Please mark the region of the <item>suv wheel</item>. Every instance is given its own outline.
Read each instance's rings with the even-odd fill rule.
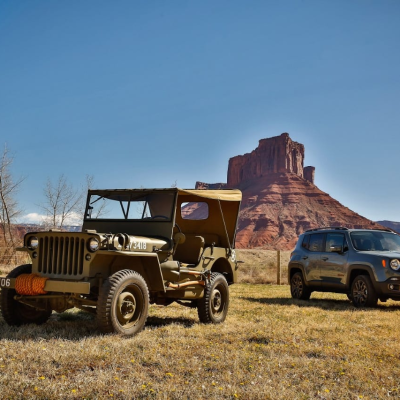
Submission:
[[[147,285],[143,277],[135,271],[129,270],[121,270],[112,275],[104,282],[99,295],[97,307],[97,319],[100,330],[104,333],[110,333],[114,332],[129,336],[136,334],[142,330],[145,324],[148,315],[149,301],[149,295]]]
[[[222,323],[225,319],[228,311],[229,301],[229,288],[225,277],[219,273],[212,273],[210,283],[205,288],[204,293],[204,297],[198,301],[198,315],[201,322],[206,323]]]
[[[378,298],[372,284],[371,280],[369,276],[363,275],[358,275],[354,280],[352,284],[351,294],[353,303],[355,307],[373,307],[377,305]]]
[[[19,302],[14,299],[16,293],[15,289],[11,289],[1,288],[1,312],[4,319],[9,326],[18,326],[32,323],[40,325],[46,322],[49,318],[52,312],[50,308],[43,310],[39,310],[25,304]],[[16,278],[20,275],[25,274],[30,274],[32,271],[32,264],[25,264],[17,267],[6,276],[9,278]]]
[[[292,297],[296,299],[307,300],[309,299],[311,295],[311,291],[305,285],[303,276],[301,272],[296,272],[292,277],[290,281],[290,288]]]

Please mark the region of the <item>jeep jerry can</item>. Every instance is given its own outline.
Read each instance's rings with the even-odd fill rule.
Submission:
[[[143,329],[148,315],[149,304],[168,305],[175,301],[183,306],[196,307],[200,321],[206,323],[221,323],[226,319],[229,303],[229,285],[237,282],[238,262],[235,255],[235,236],[242,194],[239,190],[187,190],[176,188],[163,189],[135,189],[89,190],[82,228],[82,232],[68,232],[52,229],[48,231],[27,233],[24,238],[24,246],[17,250],[28,252],[32,263],[18,266],[5,277],[1,277],[1,312],[6,323],[17,326],[30,323],[45,323],[53,311],[61,312],[74,307],[96,314],[99,329],[105,333],[119,333],[125,335],[134,335]]]

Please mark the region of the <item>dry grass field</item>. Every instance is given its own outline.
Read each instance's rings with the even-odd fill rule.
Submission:
[[[227,321],[221,325],[205,325],[198,322],[196,310],[173,304],[167,307],[152,306],[146,329],[134,338],[125,338],[115,335],[103,336],[98,333],[92,315],[77,311],[53,315],[45,325],[11,328],[0,320],[0,384],[2,398],[51,399],[55,398],[88,399],[107,398],[130,399],[316,399],[381,399],[399,396],[400,346],[398,335],[400,320],[400,304],[389,301],[375,309],[358,310],[354,308],[344,295],[328,294],[313,294],[310,301],[295,301],[290,298],[288,286],[239,284],[231,286],[231,303]]]
[[[277,252],[270,250],[251,249],[247,250],[241,249],[243,250],[236,250],[238,260],[244,261],[244,264],[240,264],[238,275],[240,283],[256,283],[266,284],[277,283]],[[281,251],[281,283],[288,283],[287,274],[287,268],[291,251]]]

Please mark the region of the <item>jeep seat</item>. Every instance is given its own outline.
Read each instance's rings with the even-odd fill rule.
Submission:
[[[177,246],[174,256],[174,260],[176,260],[184,264],[197,265],[203,252],[205,241],[203,237],[196,235],[186,234],[186,240],[182,243]]]

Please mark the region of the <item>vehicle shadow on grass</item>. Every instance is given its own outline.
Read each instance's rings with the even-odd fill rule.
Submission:
[[[400,309],[400,303],[387,305],[384,303],[378,303],[377,307],[371,308],[356,308],[349,300],[327,299],[320,299],[300,300],[289,298],[264,298],[242,297],[242,299],[250,302],[254,302],[262,304],[274,305],[289,306],[294,305],[300,307],[316,307],[325,310],[345,311],[370,310],[376,310],[388,312],[399,311]]]
[[[5,339],[18,341],[39,340],[46,340],[57,339],[74,341],[86,338],[99,337],[103,335],[98,331],[94,315],[81,311],[71,313],[67,312],[58,314],[53,312],[48,321],[40,325],[30,324],[19,326],[9,326],[1,317],[0,322],[0,340]]]
[[[183,317],[177,317],[173,318],[169,317],[165,318],[157,317],[153,317],[149,316],[146,323],[146,327],[154,328],[167,326],[173,324],[182,326],[186,328],[190,328],[198,322],[193,319],[191,319]]]
[[[82,339],[95,338],[101,338],[105,336],[98,329],[95,316],[96,315],[82,311],[75,312],[53,313],[47,322],[41,325],[30,324],[21,326],[10,326],[0,317],[0,340],[26,341],[33,340],[51,340],[56,338],[63,340],[78,341]],[[144,329],[156,329],[174,324],[187,328],[191,327],[197,322],[192,319],[179,317],[173,318],[167,318],[153,317],[149,316]]]

